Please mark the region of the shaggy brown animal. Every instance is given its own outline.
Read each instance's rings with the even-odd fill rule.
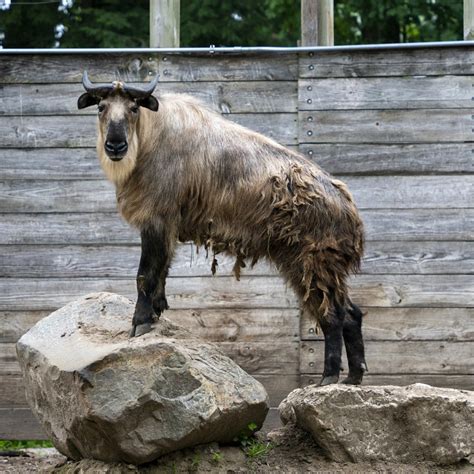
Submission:
[[[99,115],[97,150],[102,169],[116,187],[119,210],[126,220],[141,231],[142,253],[137,279],[138,297],[131,335],[137,335],[150,330],[154,314],[159,316],[168,306],[165,296],[166,276],[178,241],[192,241],[213,253],[212,271],[215,272],[215,255],[225,252],[235,256],[234,274],[238,279],[247,259],[254,265],[261,257],[269,258],[294,289],[305,310],[311,313],[323,331],[325,338],[325,365],[322,384],[337,382],[340,372],[342,340],[344,336],[349,363],[348,383],[360,383],[365,369],[364,349],[361,332],[361,311],[349,299],[346,283],[349,274],[358,270],[363,252],[363,225],[351,195],[344,183],[332,177],[302,155],[286,148],[266,137],[229,121],[188,95],[164,94],[157,100],[152,94],[156,81],[144,91],[119,83],[92,85],[84,72],[83,82],[86,92],[78,100],[79,109],[98,103]]]

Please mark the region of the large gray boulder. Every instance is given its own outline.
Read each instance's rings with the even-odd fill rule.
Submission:
[[[386,386],[357,386],[335,385],[320,387],[313,385],[294,390],[279,406],[280,416],[284,423],[292,423],[310,432],[317,443],[331,459],[341,462],[381,461],[407,463],[426,461],[442,464],[453,464],[474,454],[474,392],[430,387],[424,384],[415,384],[406,387]]]
[[[212,345],[192,337],[190,333],[162,317],[151,332],[136,338],[128,338],[134,306],[130,300],[111,293],[98,293],[89,295],[71,303],[43,319],[18,341],[17,352],[24,377],[28,402],[58,450],[71,459],[92,458],[105,461],[121,461],[137,464],[148,462],[168,452],[208,442],[228,442],[245,431],[251,422],[260,428],[268,410],[268,398],[263,386]]]

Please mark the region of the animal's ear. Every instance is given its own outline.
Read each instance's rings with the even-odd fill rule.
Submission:
[[[159,107],[159,103],[157,99],[152,95],[149,96],[144,98],[137,99],[137,101],[136,101],[139,106],[144,107],[156,112],[157,111]]]
[[[98,97],[92,95],[87,92],[85,92],[78,98],[78,102],[77,103],[78,109],[82,109],[99,103],[101,99]]]

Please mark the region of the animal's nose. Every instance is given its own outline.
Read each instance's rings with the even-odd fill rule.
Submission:
[[[128,148],[128,146],[127,142],[123,141],[118,142],[112,141],[106,141],[105,146],[106,150],[111,153],[117,154],[121,154],[125,152]]]

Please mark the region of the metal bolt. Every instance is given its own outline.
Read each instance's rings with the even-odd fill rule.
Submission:
[[[148,61],[151,62],[153,60],[152,57],[148,57]]]
[[[314,353],[314,349],[312,348],[310,349],[309,350],[310,353]]]
[[[308,68],[310,70],[314,70],[314,65],[309,65]]]
[[[307,90],[310,91],[312,91],[312,86],[307,86]]]
[[[163,61],[167,61],[168,59],[168,57],[164,56],[163,59]]]
[[[308,383],[310,384],[314,384],[314,380],[313,379],[309,379]]]
[[[312,99],[307,99],[307,103],[310,104],[312,103]]]
[[[313,150],[309,150],[308,153],[308,155],[312,156],[313,154]],[[314,333],[315,332],[313,328],[312,327],[309,331],[310,333]]]
[[[150,76],[154,75],[153,74],[153,71],[149,71],[148,74]]]
[[[315,366],[314,365],[314,362],[310,362],[309,365],[311,367]]]
[[[312,136],[313,133],[310,129],[308,132],[307,130],[307,135],[310,136]]]
[[[163,73],[165,76],[170,75],[170,72],[168,70],[164,70]]]
[[[308,122],[312,122],[313,121],[313,117],[311,116],[310,115],[307,119]]]
[[[315,333],[314,332],[314,328],[310,328],[308,332],[311,334]],[[312,150],[309,150],[308,154],[312,155]]]
[[[313,52],[309,52],[309,56],[312,57],[314,56],[314,53]]]

